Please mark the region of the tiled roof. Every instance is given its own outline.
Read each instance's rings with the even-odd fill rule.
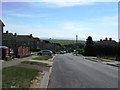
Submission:
[[[104,40],[102,41],[98,41],[99,44],[109,45],[113,44],[112,45],[114,44],[115,45],[119,44],[115,41],[113,40],[109,41],[111,40]]]
[[[11,34],[7,33],[9,34],[3,33],[2,38],[8,40],[14,40],[15,38],[13,34]]]
[[[2,23],[2,26],[5,26],[3,22],[2,22],[0,18],[0,23]]]

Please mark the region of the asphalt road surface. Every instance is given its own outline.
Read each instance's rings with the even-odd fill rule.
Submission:
[[[118,68],[116,67],[103,64],[96,62],[90,61],[83,58],[85,57],[81,56],[76,56],[69,54],[65,54],[63,55],[59,55],[54,58],[54,62],[52,72],[51,74],[48,88],[118,88]]]

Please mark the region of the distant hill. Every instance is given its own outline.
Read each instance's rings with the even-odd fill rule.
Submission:
[[[75,44],[77,42],[74,40],[65,40],[53,39],[49,39],[47,40],[51,43],[58,43],[62,45],[64,45]],[[84,43],[86,42],[81,40],[81,42],[79,39],[78,43],[86,44]]]

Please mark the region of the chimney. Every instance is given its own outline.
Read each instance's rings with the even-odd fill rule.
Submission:
[[[31,33],[30,36],[31,39],[33,37]]]
[[[14,36],[17,36],[17,33],[14,33]]]
[[[106,36],[105,40],[107,41],[108,39]]]
[[[10,32],[6,31],[6,35],[7,34]]]
[[[112,38],[109,38],[109,41],[112,41]]]
[[[99,40],[102,41],[102,39]]]

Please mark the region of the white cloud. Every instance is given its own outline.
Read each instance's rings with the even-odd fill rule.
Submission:
[[[21,14],[17,13],[11,14],[8,13],[9,16],[13,16],[20,17],[28,17],[29,18],[34,17],[32,15],[28,14]]]
[[[102,17],[95,19],[89,20],[86,22],[81,21],[77,22],[72,22],[74,21],[69,22],[65,22],[62,24],[61,25],[60,29],[61,33],[63,31],[62,35],[65,37],[65,35],[70,37],[71,35],[71,37],[75,35],[79,35],[79,37],[83,38],[87,38],[89,35],[93,37],[93,39],[97,40],[102,39],[104,39],[106,37],[110,38],[111,36],[114,40],[118,41],[118,22],[117,15],[112,15],[114,16]]]
[[[49,4],[50,7],[55,6],[62,7],[66,6],[70,6],[83,5],[91,5],[92,3],[92,5],[96,2],[119,2],[119,0],[2,0],[2,2],[43,2]]]
[[[28,18],[41,17],[46,17],[48,15],[46,14],[36,14],[38,15],[32,14],[27,14],[23,13],[25,14],[16,13],[10,14],[12,13],[6,13],[11,16],[22,17]]]
[[[40,2],[54,3],[68,3],[69,2],[78,3],[91,2],[119,2],[119,0],[0,0],[3,2],[37,2],[35,1]]]
[[[83,5],[90,5],[95,3],[96,2],[118,2],[120,0],[41,0],[41,2],[44,2],[52,4],[59,6],[70,6]]]
[[[72,21],[60,22],[58,21],[57,23],[53,23],[54,25],[50,27],[50,26],[45,25],[41,26],[39,23],[39,25],[35,24],[37,25],[20,25],[13,23],[14,24],[10,23],[6,23],[6,25],[5,30],[6,30],[10,31],[14,33],[15,32],[19,34],[28,34],[28,35],[32,33],[35,36],[47,38],[73,38],[74,40],[76,34],[77,36],[78,34],[79,38],[81,38],[85,40],[89,35],[93,37],[93,40],[105,39],[103,38],[107,37],[111,37],[115,40],[118,41],[118,24],[117,15],[113,15],[113,16],[104,17],[100,17],[95,19],[94,17],[93,19],[86,21],[88,22],[80,21]]]
[[[21,24],[11,23],[7,23],[4,29],[4,33],[6,31],[10,31],[8,32],[15,34],[13,33],[17,33],[19,35],[28,35],[33,34],[33,36],[41,38],[42,37],[46,38],[47,36],[49,38],[53,36],[56,36],[54,32],[52,32],[52,29],[48,27],[44,27],[40,25],[27,25]]]
[[[103,25],[103,24],[106,25],[112,26],[110,25],[114,26],[118,26],[118,15],[117,14],[112,16],[107,16],[95,19],[91,19],[92,22],[96,22]]]
[[[73,30],[75,32],[84,31],[84,30],[88,31],[90,29],[84,26],[84,25],[79,22],[74,22],[70,21],[72,22],[64,22],[62,28],[62,29],[70,31]]]
[[[54,5],[61,7],[66,6],[70,6],[83,5],[88,5],[95,4],[93,2],[86,0],[87,1],[83,0],[42,0],[42,2],[44,2]]]
[[[3,31],[7,31],[7,30],[12,33],[24,34],[28,34],[28,31],[30,34],[30,31],[33,31],[31,30],[35,28],[32,28],[28,25],[23,25],[12,23],[6,23],[5,30]]]

